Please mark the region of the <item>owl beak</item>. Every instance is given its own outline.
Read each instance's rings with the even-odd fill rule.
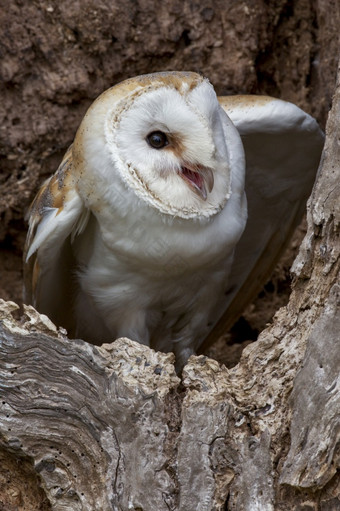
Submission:
[[[214,177],[212,169],[207,167],[203,167],[196,165],[188,165],[186,162],[181,168],[180,176],[185,180],[196,194],[199,195],[201,199],[206,200],[207,198],[207,189],[210,193],[212,191],[214,184]]]

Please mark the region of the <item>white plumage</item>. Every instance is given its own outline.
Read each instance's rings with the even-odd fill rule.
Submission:
[[[295,106],[272,98],[245,96],[218,99],[210,83],[197,74],[177,72],[147,75],[125,81],[103,93],[91,106],[78,129],[74,142],[57,171],[43,186],[32,205],[26,252],[26,299],[73,335],[98,344],[125,336],[159,350],[175,352],[179,367],[197,350],[217,322],[220,328],[237,316],[265,278],[301,215],[315,175],[323,143],[322,133],[314,120]],[[250,210],[248,220],[244,178]],[[246,177],[243,145],[246,151],[247,167]]]

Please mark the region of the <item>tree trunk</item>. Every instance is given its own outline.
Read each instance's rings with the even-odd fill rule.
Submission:
[[[203,356],[192,357],[183,372],[182,382],[175,374],[172,354],[158,353],[124,338],[98,348],[81,341],[70,341],[44,317],[39,315],[30,307],[26,308],[26,323],[18,322],[11,315],[16,306],[8,302],[2,302],[1,341],[1,481],[3,510],[22,509],[23,501],[29,509],[78,510],[236,510],[340,510],[339,447],[339,428],[340,396],[337,382],[340,364],[340,322],[339,247],[338,230],[340,218],[339,194],[340,81],[338,81],[332,109],[327,126],[327,136],[321,168],[308,208],[308,231],[294,265],[295,281],[289,304],[277,312],[273,325],[261,333],[259,340],[245,348],[240,363],[230,370]]]
[[[320,171],[308,207],[308,230],[293,268],[295,277],[288,305],[277,312],[272,325],[262,332],[258,340],[245,348],[239,364],[230,369],[205,356],[191,357],[180,378],[175,374],[173,355],[158,353],[124,338],[100,347],[72,340],[31,307],[25,307],[25,315],[19,321],[15,303],[0,300],[0,511],[80,511],[215,511],[221,510],[252,511],[340,511],[339,446],[340,288],[339,280],[340,164],[340,76],[326,128],[326,142]],[[105,0],[83,0],[79,13],[68,0],[25,2],[14,0],[1,13],[0,70],[3,92],[0,107],[2,172],[0,176],[0,241],[0,272],[10,259],[20,266],[24,210],[43,175],[54,171],[91,99],[114,82],[140,73],[166,69],[202,71],[221,93],[265,93],[291,100],[324,122],[333,89],[340,17],[337,0],[279,0],[275,2],[222,0],[194,2],[181,0],[116,2]],[[6,281],[6,271],[0,279],[0,296],[20,300],[21,276],[16,266],[17,277]]]

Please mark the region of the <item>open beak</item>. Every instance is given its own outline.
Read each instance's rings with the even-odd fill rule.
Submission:
[[[210,168],[197,165],[192,165],[185,163],[181,168],[179,175],[184,179],[196,194],[200,196],[203,200],[207,200],[207,189],[210,193],[212,191],[214,184],[214,178],[212,170]]]

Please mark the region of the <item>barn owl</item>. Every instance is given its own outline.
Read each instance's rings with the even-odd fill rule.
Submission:
[[[315,176],[323,144],[323,134],[314,119],[292,104],[268,97],[240,96],[218,98],[209,81],[196,73],[184,72],[163,72],[129,79],[107,90],[92,104],[81,123],[74,140],[55,174],[44,183],[31,207],[25,254],[26,300],[59,325],[67,329],[71,337],[78,337],[95,344],[110,342],[119,337],[127,337],[161,351],[174,351],[179,368],[197,350],[216,327],[230,323],[259,289],[301,216]]]

